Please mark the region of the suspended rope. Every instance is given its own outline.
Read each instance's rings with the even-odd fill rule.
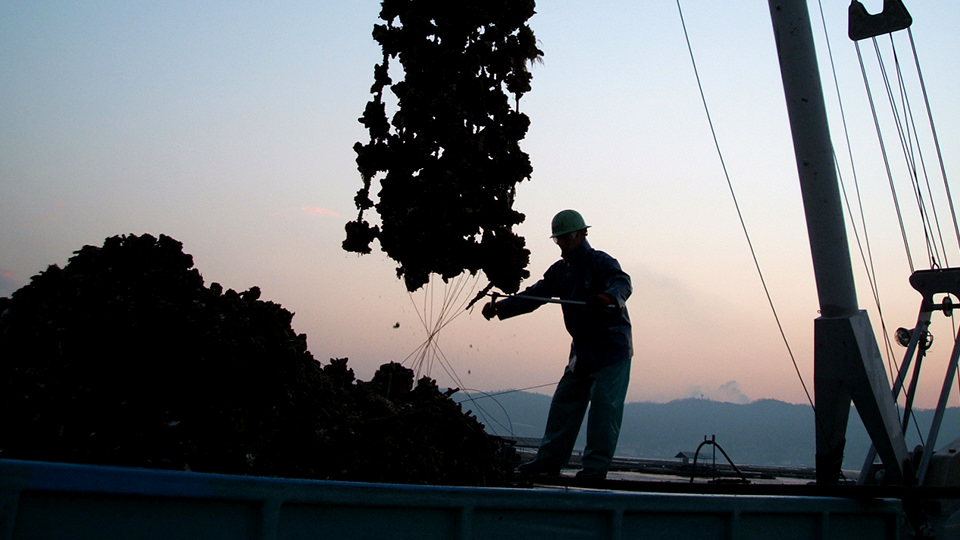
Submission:
[[[924,183],[926,190],[926,199],[930,205],[930,211],[926,212],[926,204],[921,204],[921,215],[932,238],[936,230],[935,237],[939,239],[939,246],[934,240],[928,249],[931,254],[931,267],[942,266],[950,267],[936,206],[936,202],[930,182],[923,154],[923,147],[920,143],[919,132],[909,97],[898,54],[891,35],[890,40],[894,58],[900,95],[901,106],[904,113],[904,131],[907,135],[904,150],[907,155],[907,161],[919,199],[923,200],[922,191],[920,187],[920,176],[917,166],[918,162],[923,173]],[[913,156],[916,151],[916,160]]]
[[[931,268],[939,267],[941,257],[934,236],[934,224],[931,219],[936,220],[936,213],[927,211],[923,190],[920,184],[913,144],[914,138],[911,134],[917,131],[912,129],[910,109],[895,47],[891,37],[891,46],[893,51],[895,72],[897,76],[897,87],[900,91],[899,106],[897,98],[893,91],[887,69],[879,48],[879,43],[877,39],[872,39],[879,64],[892,115],[894,119],[904,158],[919,213]]]
[[[482,399],[492,399],[502,411],[509,426],[509,427],[498,421],[494,417],[493,421],[512,436],[516,436],[510,416],[506,409],[496,398],[499,396],[528,391],[557,385],[559,381],[549,383],[531,386],[523,388],[507,390],[498,392],[485,392],[473,389],[461,389],[467,398],[458,402],[462,404],[468,402],[483,410],[478,401]],[[477,397],[470,395],[472,391],[481,395]]]
[[[843,173],[838,160],[834,154],[838,178],[854,235],[879,319],[889,377],[892,381],[900,369],[900,364],[894,351],[883,308],[869,234],[858,177],[856,163],[853,156],[849,130],[832,47],[821,2],[819,2],[821,22],[826,42],[836,98],[840,114],[849,163],[853,179],[859,217],[863,232],[862,240],[856,224],[858,219],[854,217],[853,206],[850,202]],[[918,423],[914,421],[914,427],[922,444],[923,437],[919,430]]]
[[[834,149],[834,160],[838,179],[846,208],[868,282],[879,317],[886,353],[888,369],[892,369],[895,364],[893,349],[883,313],[870,238],[863,203],[857,169],[853,155],[848,125],[843,100],[841,94],[830,34],[827,28],[822,2],[819,2],[820,18],[826,43],[835,93],[839,110],[857,204],[858,217],[854,217],[854,207],[850,202],[844,175]],[[861,225],[863,233],[862,239],[857,226],[858,219]]]
[[[444,284],[442,298],[437,302],[437,287],[434,278],[424,287],[421,300],[415,299],[413,292],[408,294],[427,336],[419,346],[400,363],[404,364],[411,363],[417,379],[423,376],[431,377],[434,366],[438,364],[447,376],[465,397],[460,403],[469,403],[485,425],[496,425],[514,437],[514,431],[509,416],[503,406],[494,398],[494,401],[504,414],[507,425],[491,414],[477,400],[483,398],[493,398],[500,395],[537,389],[550,386],[556,386],[555,382],[495,393],[479,392],[483,395],[478,398],[472,394],[477,391],[467,388],[450,361],[440,347],[439,336],[442,330],[467,311],[465,307],[479,286],[479,276],[470,277],[465,273]]]
[[[802,387],[811,406],[815,407],[813,401],[799,368],[794,354],[788,340],[765,279],[748,230],[721,150],[704,91],[681,5],[680,0],[677,0],[677,6],[688,50],[708,124],[728,188],[744,234],[764,292],[780,334]]]
[[[880,149],[887,177],[889,187],[893,196],[893,200],[907,260],[911,274],[916,270],[912,257],[908,239],[906,232],[903,215],[896,192],[895,186],[893,182],[893,176],[882,133],[880,127],[879,118],[867,75],[862,53],[858,42],[855,42],[855,46],[863,80],[864,82],[873,120],[879,141]]]
[[[483,397],[489,398],[493,398],[497,396],[520,392],[526,392],[532,390],[553,386],[557,385],[559,381],[537,385],[516,389],[506,390],[498,392],[489,393],[485,392]]]
[[[891,110],[895,120],[920,217],[931,269],[949,265],[948,252],[939,219],[934,192],[924,157],[920,129],[918,129],[895,41],[892,34],[889,39],[895,67],[899,97],[894,96],[877,39],[873,39],[874,49],[887,92]],[[940,167],[944,191],[949,207],[958,245],[960,242],[956,214],[951,191],[948,183],[938,137],[912,32],[908,27],[909,40],[921,92],[924,101],[931,136]],[[857,50],[865,85],[872,102],[872,96],[858,45]],[[893,187],[892,176],[888,169],[888,180],[895,203],[899,207],[896,191]],[[878,122],[875,117],[875,124],[884,154],[883,139]],[[905,248],[913,272],[912,256],[905,238]],[[902,216],[898,214],[901,221],[901,230],[903,234]],[[909,403],[911,396],[905,396]],[[924,180],[921,184],[921,171]]]
[[[410,363],[417,379],[423,376],[431,377],[434,368],[437,364],[453,383],[475,407],[475,412],[484,424],[490,425],[496,424],[512,433],[512,427],[508,428],[493,417],[470,395],[453,365],[442,351],[439,340],[440,332],[460,316],[467,312],[465,306],[478,287],[480,277],[464,273],[443,284],[442,297],[438,300],[436,276],[432,276],[424,288],[421,301],[414,298],[414,294],[408,292],[408,296],[427,335],[423,342],[400,363],[405,365]]]
[[[949,252],[940,222],[936,196],[931,181],[931,172],[926,165],[922,130],[918,128],[918,124],[911,101],[909,86],[892,32],[889,39],[896,83],[892,83],[877,37],[871,38],[896,129],[900,141],[906,167],[919,215],[929,262],[931,268],[949,267]],[[906,27],[920,90],[925,105],[930,136],[938,159],[944,194],[949,207],[957,245],[960,246],[960,230],[943,160],[942,153],[913,35],[911,29]],[[887,172],[888,180],[896,207],[905,249],[911,272],[915,271],[897,195],[869,82],[858,42],[856,48],[863,79],[870,102],[876,131]],[[913,417],[912,403],[923,354],[917,356],[912,383],[905,396],[907,409]],[[922,444],[926,444],[915,420],[912,425]],[[956,334],[956,321],[951,317],[954,337]],[[909,420],[905,417],[903,426],[905,430]],[[884,337],[889,341],[884,324]]]
[[[482,391],[474,389],[465,389],[461,388],[461,390],[468,399],[457,403],[461,404],[468,402],[476,408],[478,412],[478,415],[481,410],[485,418],[491,417],[482,407],[478,402],[479,399],[488,398],[492,399],[494,403],[498,406],[503,415],[507,425],[499,421],[496,417],[492,417],[493,421],[504,430],[504,432],[512,436],[516,436],[510,416],[507,410],[498,400],[494,398],[492,394]],[[481,394],[481,397],[474,397],[473,393]],[[491,423],[489,419],[484,421],[489,425]]]
[[[891,83],[891,77],[877,39],[872,38],[878,65],[899,139],[922,226],[930,267],[934,268],[949,266],[948,252],[939,219],[934,191],[924,157],[921,132],[918,128],[894,37],[890,35],[890,46],[894,64],[895,83]],[[944,193],[948,203],[958,246],[960,246],[960,230],[951,191],[948,182],[940,146],[912,32],[908,27],[908,33],[920,90],[925,104],[931,137],[940,167]],[[896,206],[906,253],[911,272],[915,269],[896,190],[877,111],[860,47],[858,42],[856,47],[862,75],[874,118],[874,123],[885,165],[892,196]]]
[[[434,362],[442,357],[439,347],[439,333],[464,312],[465,299],[470,294],[463,294],[465,290],[473,291],[479,281],[479,276],[470,276],[466,272],[444,284],[442,298],[438,305],[435,279],[433,275],[425,288],[419,305],[412,292],[408,295],[426,334],[425,340],[401,362],[405,365],[410,361],[417,377],[431,375]]]
[[[958,225],[957,213],[953,202],[952,193],[948,183],[947,176],[940,144],[925,83],[916,48],[915,42],[913,38],[912,30],[908,28],[907,30],[916,67],[920,86],[931,131],[946,194],[949,205],[956,238],[958,245],[960,245],[960,225]]]

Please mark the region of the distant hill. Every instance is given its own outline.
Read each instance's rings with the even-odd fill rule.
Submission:
[[[815,463],[814,413],[810,405],[796,405],[774,400],[760,400],[745,405],[700,399],[682,399],[666,403],[635,402],[626,404],[618,452],[619,456],[659,459],[672,459],[681,451],[694,451],[705,438],[715,436],[717,442],[737,464],[813,467]],[[504,392],[490,395],[472,394],[473,403],[459,394],[464,409],[473,411],[492,434],[541,438],[551,396],[525,392]],[[844,468],[859,470],[871,443],[855,410],[851,409]],[[947,409],[936,446],[941,447],[960,436],[960,408]],[[916,411],[916,421],[925,440],[928,434],[933,415],[933,410]],[[910,449],[921,441],[916,429],[911,428],[907,440]],[[578,447],[584,444],[582,429]]]

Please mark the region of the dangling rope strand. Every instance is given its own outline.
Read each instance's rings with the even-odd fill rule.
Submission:
[[[926,197],[922,188],[915,153],[918,157],[926,179],[926,169],[923,161],[920,142],[895,42],[891,33],[889,37],[899,93],[900,110],[896,106],[897,99],[894,95],[885,69],[882,69],[890,103],[900,138],[904,158],[913,188],[924,233],[931,268],[939,267],[946,264],[945,255],[942,250],[943,240],[937,216],[935,201],[927,179],[926,184]],[[875,48],[882,67],[883,63],[877,40],[874,40]],[[929,203],[931,210],[926,209]],[[897,113],[902,110],[902,115]]]
[[[909,268],[912,274],[915,270],[915,266],[913,262],[912,256],[905,228],[903,216],[893,179],[888,156],[886,151],[875,102],[873,96],[867,75],[862,53],[860,49],[859,42],[855,42],[855,46],[863,80],[875,127],[886,173],[889,187],[891,191],[902,239]]]
[[[930,127],[943,181],[953,223],[958,246],[960,248],[960,227],[952,197],[952,192],[949,186],[938,135],[936,129],[927,91],[913,37],[912,31],[909,27],[907,30],[915,63],[922,94],[924,101]]]
[[[744,234],[764,292],[781,336],[810,405],[814,407],[813,400],[800,372],[795,356],[790,346],[764,277],[750,236],[743,217],[729,173],[726,166],[706,99],[686,25],[680,1],[676,1],[683,31],[708,124],[725,178]]]
[[[417,303],[414,299],[412,293],[407,293],[422,325],[427,334],[425,341],[412,353],[405,358],[403,364],[415,356],[414,369],[418,377],[422,374],[429,375],[432,369],[433,360],[436,356],[434,352],[438,346],[439,332],[460,315],[462,310],[454,308],[458,300],[463,298],[463,291],[471,281],[462,274],[450,283],[445,284],[442,302],[440,306],[436,307],[435,279],[431,279],[426,285],[421,308],[417,308]],[[479,278],[474,278],[472,287],[475,288]]]
[[[876,39],[874,44],[901,144],[917,204],[932,269],[949,264],[947,248],[937,210],[937,199],[933,191],[923,151],[924,146],[909,95],[908,88],[893,36],[889,35],[896,73],[902,117],[898,113],[897,102]],[[927,108],[927,114],[933,139],[940,162],[946,196],[948,200],[956,234],[960,243],[956,216],[949,187],[947,183],[937,136],[911,31],[908,31],[921,89]],[[921,353],[914,370],[914,380],[907,394],[907,406],[911,416],[915,413],[910,406],[919,374]],[[865,72],[864,79],[873,107],[872,96]],[[877,129],[885,159],[886,155],[878,124]],[[914,426],[922,442],[922,436],[915,421]],[[956,322],[951,319],[956,334]],[[862,59],[860,71],[864,71]],[[901,230],[903,233],[903,224],[901,219]],[[896,194],[893,189],[896,203]]]
[[[876,39],[874,39],[874,45],[884,82],[908,171],[925,237],[925,241],[931,268],[936,268],[946,264],[946,255],[941,229],[937,217],[935,201],[922,158],[921,147],[902,73],[892,36],[890,36],[896,70],[902,114],[897,106],[897,99],[894,95],[888,74]],[[926,197],[921,185],[917,164],[914,154],[920,155],[920,163],[926,179]],[[915,142],[917,150],[913,150]],[[926,208],[930,204],[930,211]]]
[[[927,196],[925,200],[929,202],[930,210],[927,214],[929,223],[930,233],[932,236],[935,232],[937,241],[932,250],[935,256],[931,262],[931,267],[950,267],[945,241],[937,207],[936,201],[930,181],[930,177],[923,154],[923,147],[920,143],[919,136],[912,108],[907,100],[905,107],[909,114],[910,124],[913,128],[919,165],[919,171],[922,171],[923,183]],[[920,174],[914,165],[913,174],[919,190]]]

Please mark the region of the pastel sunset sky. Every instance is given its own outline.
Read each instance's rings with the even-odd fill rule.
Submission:
[[[441,282],[410,296],[395,275],[396,263],[377,251],[364,257],[342,251],[343,225],[355,216],[353,197],[360,184],[352,145],[368,137],[359,122],[381,51],[370,35],[380,10],[377,0],[247,1],[7,0],[0,7],[0,295],[8,295],[50,264],[64,265],[74,251],[117,234],[167,234],[182,242],[206,280],[241,291],[255,285],[294,314],[293,324],[318,360],[345,357],[364,380],[384,361],[406,361],[447,385],[485,391],[525,388],[549,394],[562,372],[569,344],[557,306],[548,305],[525,317],[491,323],[459,306],[487,281],[467,279],[453,304],[457,316],[439,332],[420,363],[418,354],[441,310],[439,306],[448,287]],[[708,124],[675,0],[578,2],[541,0],[530,23],[546,56],[532,68],[534,88],[519,103],[532,125],[522,146],[532,159],[534,176],[518,186],[516,207],[527,219],[518,229],[531,251],[531,284],[560,254],[548,237],[550,219],[559,209],[578,208],[590,225],[590,243],[616,257],[633,279],[635,293],[629,302],[636,350],[628,401],[664,401],[691,396],[738,402],[769,398],[806,404],[806,396],[762,287]],[[767,2],[712,2],[685,0],[683,13],[721,154],[774,305],[804,383],[813,392],[813,324],[818,307],[797,175]],[[881,333],[914,325],[921,297],[907,284],[910,270],[854,44],[846,38],[846,1],[824,0],[822,8],[853,153],[883,314],[884,331],[855,242],[852,249],[861,304]],[[960,167],[960,109],[957,105],[960,3],[907,2],[915,21],[912,29],[948,177]],[[834,140],[853,206],[857,203],[819,3],[810,3]],[[915,269],[930,267],[895,131],[885,135]],[[934,406],[956,330],[951,320],[937,314],[919,404]],[[907,35],[895,36],[914,117],[923,130],[926,116]],[[883,125],[891,115],[871,42],[860,44]],[[960,261],[947,204],[940,204],[949,265]],[[921,150],[935,192],[943,192],[933,145]],[[889,362],[899,362],[903,349],[894,344]],[[870,0],[868,11],[879,12],[882,0]]]

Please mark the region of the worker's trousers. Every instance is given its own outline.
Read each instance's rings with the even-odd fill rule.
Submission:
[[[591,374],[579,375],[574,373],[571,366],[567,367],[554,393],[543,438],[537,458],[544,465],[562,467],[566,465],[572,453],[584,417],[589,406],[589,414],[587,418],[586,446],[582,459],[582,469],[603,472],[608,470],[617,446],[623,414],[624,402],[629,381],[631,361],[627,360],[601,369]]]

